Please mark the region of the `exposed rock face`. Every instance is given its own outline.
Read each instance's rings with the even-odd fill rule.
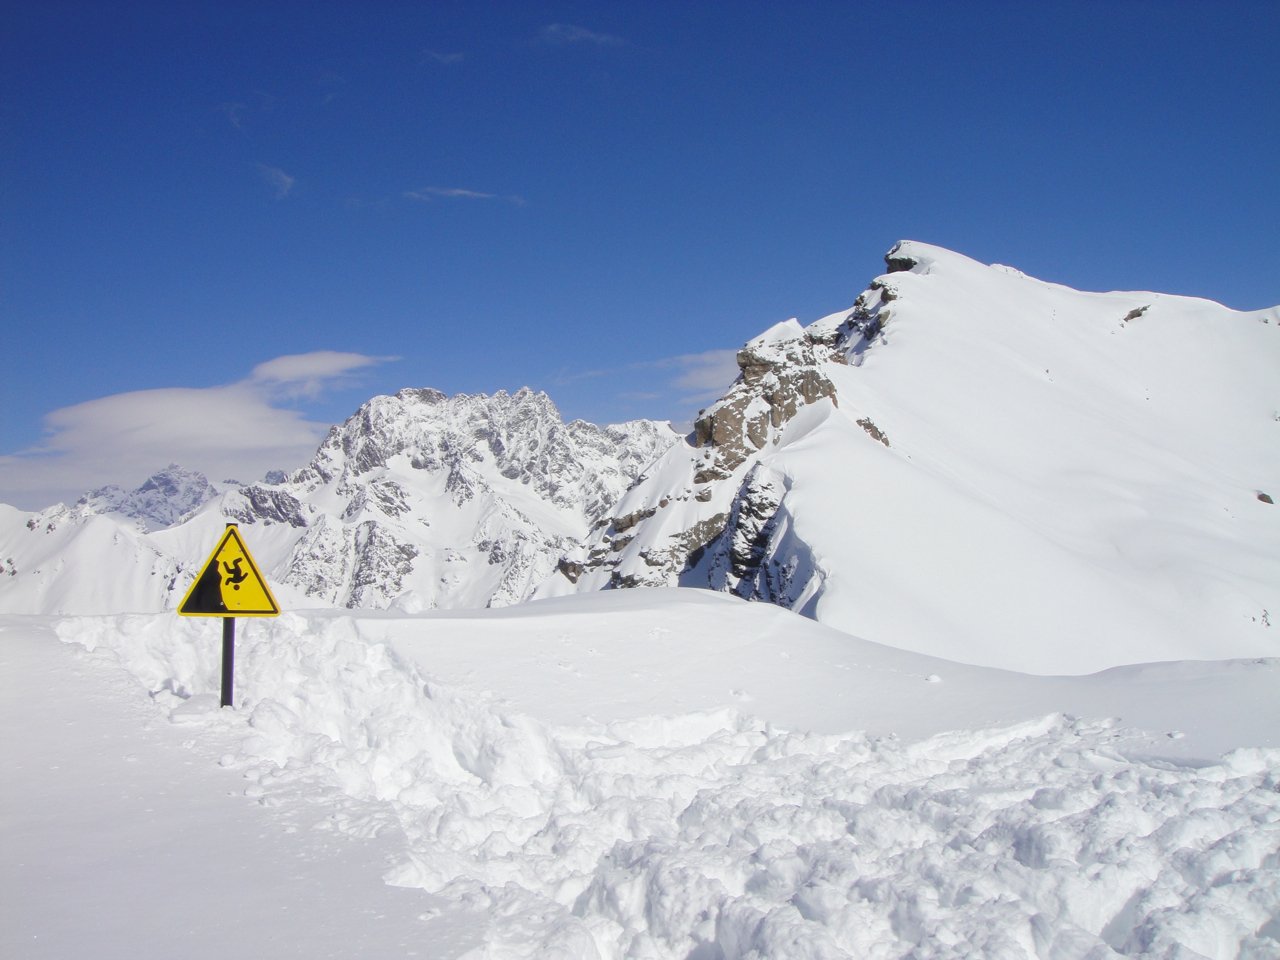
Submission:
[[[884,257],[889,273],[905,272],[913,269],[919,265],[918,259],[904,252],[905,243],[899,242]]]
[[[604,588],[675,585],[713,588],[790,607],[805,604],[821,589],[825,572],[795,535],[786,506],[787,478],[767,464],[799,420],[828,417],[840,403],[832,371],[864,364],[870,352],[886,344],[893,303],[899,298],[895,278],[876,277],[850,308],[804,327],[794,320],[782,322],[746,344],[737,354],[740,376],[721,399],[697,417],[692,434],[643,475],[588,540],[563,558],[557,575],[539,589],[538,595]],[[846,409],[870,441],[889,446],[889,438],[871,418]],[[918,262],[899,245],[886,256],[891,272],[914,269]]]
[[[262,485],[251,485],[234,492],[227,497],[223,505],[223,514],[234,521],[246,523],[262,522],[281,523],[300,528],[308,525],[307,513],[314,514],[314,510],[306,511],[298,499],[283,490]]]
[[[828,343],[820,342],[791,321],[748,343],[736,356],[741,375],[725,396],[694,422],[694,445],[713,452],[695,476],[695,484],[728,478],[736,469],[774,437],[781,426],[793,418],[800,407],[827,398],[835,402],[835,388],[820,368],[824,362],[843,362],[843,357]]]
[[[713,588],[733,592],[746,598],[760,598],[775,592],[767,586],[768,578],[764,570],[779,520],[778,512],[785,489],[785,481],[780,475],[757,463],[747,473],[733,502],[733,507],[720,539],[713,549],[713,560],[707,579]]]
[[[862,296],[852,310],[805,329],[793,320],[781,323],[746,344],[736,355],[741,374],[725,395],[696,419],[693,433],[642,476],[587,542],[562,559],[557,577],[539,589],[538,596],[579,589],[675,585],[710,587],[790,606],[797,568],[775,556],[786,529],[778,516],[786,481],[761,463],[799,414],[833,409],[838,401],[829,369],[858,362],[881,334],[892,290],[881,283]]]

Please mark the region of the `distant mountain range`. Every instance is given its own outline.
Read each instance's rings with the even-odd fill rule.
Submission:
[[[403,611],[498,605],[580,591],[658,585],[709,588],[784,606],[870,640],[959,660],[1040,672],[1078,672],[1136,661],[1280,655],[1280,508],[1270,501],[1280,494],[1280,308],[1242,314],[1207,301],[1153,293],[1082,293],[921,243],[902,242],[852,306],[805,326],[787,320],[748,342],[738,354],[740,377],[720,400],[698,415],[687,438],[651,420],[604,427],[562,419],[545,393],[448,396],[424,388],[373,398],[327,436],[309,465],[248,486],[220,484],[172,465],[130,493],[112,486],[34,514],[0,506],[0,611],[27,613],[154,611],[175,606],[226,522],[237,522],[284,605],[388,608]]]
[[[162,610],[176,605],[225,522],[241,523],[251,550],[286,606],[390,608],[413,612],[438,607],[480,607],[518,602],[553,573],[560,557],[583,539],[646,465],[679,439],[669,426],[644,420],[604,428],[578,420],[565,424],[548,396],[525,389],[510,394],[446,396],[430,389],[411,389],[369,400],[346,422],[333,428],[307,466],[256,485],[214,484],[202,475],[171,465],[130,493],[113,486],[92,492],[70,507],[59,505],[31,515],[0,507],[0,609],[21,612],[80,613]]]

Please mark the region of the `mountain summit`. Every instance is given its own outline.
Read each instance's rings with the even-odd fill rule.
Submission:
[[[1277,654],[1280,637],[1270,626],[1280,608],[1280,513],[1266,499],[1280,485],[1280,309],[1241,313],[1202,300],[1151,293],[1083,293],[925,244],[902,241],[885,256],[889,272],[874,279],[851,307],[810,324],[782,322],[746,344],[737,356],[741,375],[722,399],[699,415],[691,436],[648,469],[589,541],[561,564],[561,576],[540,587],[540,595],[641,585],[705,587],[779,604],[868,639],[953,659],[1044,672],[1077,672],[1141,660]]]

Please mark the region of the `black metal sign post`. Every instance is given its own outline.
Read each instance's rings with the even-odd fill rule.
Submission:
[[[221,699],[220,706],[225,707],[232,706],[233,700],[235,617],[223,617],[222,648]]]
[[[280,609],[266,582],[241,539],[235,523],[228,523],[224,535],[196,578],[178,608],[179,615],[221,617],[223,621],[222,644],[221,707],[233,706],[235,620],[236,616],[263,617],[279,616]]]

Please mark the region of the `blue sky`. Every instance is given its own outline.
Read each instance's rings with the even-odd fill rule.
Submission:
[[[687,422],[732,376],[731,351],[758,332],[793,315],[806,322],[850,305],[894,241],[909,236],[1082,289],[1149,289],[1207,297],[1244,310],[1280,302],[1280,2],[865,3],[44,3],[10,4],[0,42],[0,262],[0,501],[34,509],[110,481],[132,486],[169,460],[244,480],[303,463],[325,429],[370,396],[411,385],[477,393],[528,386],[548,391],[566,416],[604,422],[644,416]]]

